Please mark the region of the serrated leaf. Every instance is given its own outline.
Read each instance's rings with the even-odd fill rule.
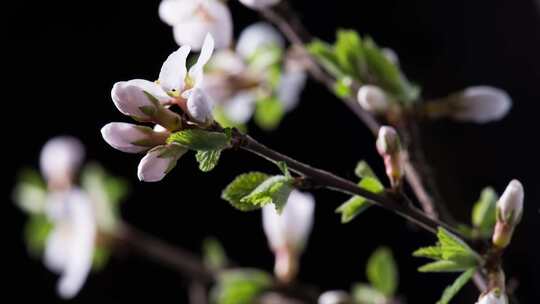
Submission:
[[[490,237],[496,222],[496,204],[499,197],[492,187],[486,187],[481,193],[479,200],[475,203],[473,208],[472,215],[472,222],[475,228],[479,230],[479,231],[483,237]]]
[[[413,256],[418,257],[423,257],[433,259],[442,259],[442,251],[441,247],[437,246],[432,246],[430,247],[424,247],[419,249],[414,252],[413,251]]]
[[[368,279],[373,286],[382,293],[387,296],[393,296],[397,290],[398,282],[398,270],[390,249],[385,247],[381,247],[374,252],[369,259],[367,265],[367,275]]]
[[[341,223],[347,223],[353,220],[357,216],[366,210],[372,205],[369,201],[362,197],[358,196],[353,196],[348,200],[337,208],[336,213],[341,213]]]
[[[258,209],[260,207],[250,203],[242,202],[241,199],[250,194],[254,190],[262,183],[269,178],[269,175],[259,172],[251,172],[237,176],[223,191],[221,197],[225,200],[229,202],[232,206],[242,211],[249,211]]]
[[[478,254],[473,250],[463,241],[460,238],[441,227],[439,227],[437,235],[440,245],[442,249],[442,258],[446,260],[457,260],[462,258],[467,259],[471,258],[473,259],[480,258]]]
[[[216,150],[204,151],[200,150],[202,151],[197,151],[196,156],[196,160],[198,161],[199,165],[199,169],[204,172],[208,172],[215,168],[215,167],[218,163],[221,154],[221,150]]]
[[[473,276],[476,270],[475,267],[464,272],[455,280],[453,284],[447,287],[444,291],[442,297],[437,303],[438,304],[449,304],[452,299],[463,287]]]
[[[273,130],[278,127],[279,124],[284,117],[285,111],[283,103],[274,97],[269,97],[257,101],[254,118],[255,123],[261,128],[265,130]]]
[[[215,270],[219,270],[225,268],[228,263],[228,259],[224,249],[220,242],[214,238],[208,238],[203,241],[203,260],[205,265],[211,269]]]
[[[374,178],[378,180],[377,176],[376,175],[372,169],[366,161],[362,160],[363,161],[359,161],[355,168],[355,171],[354,171],[357,177],[362,178],[369,177]]]
[[[463,265],[463,264],[452,261],[446,260],[441,260],[433,262],[432,262],[419,267],[418,271],[421,272],[461,272],[468,269],[472,266],[475,266],[473,265]]]
[[[369,304],[374,304],[385,303],[387,299],[386,296],[376,289],[366,284],[358,283],[353,286],[352,291],[352,296],[354,303]]]
[[[292,183],[293,180],[289,177],[278,175],[267,179],[258,186],[248,195],[242,198],[240,202],[251,204],[259,208],[271,203],[275,204],[276,211],[281,212],[287,201],[289,194],[293,190]]]
[[[167,143],[176,143],[189,148],[193,150],[200,150],[204,151],[219,150],[226,148],[229,144],[230,139],[227,135],[221,132],[217,132],[209,131],[198,129],[187,129],[189,130],[184,130],[171,134],[167,140]]]
[[[272,277],[266,273],[262,271],[254,269],[236,269],[221,272],[217,280],[217,284],[211,289],[211,297],[212,303],[221,304],[252,304],[259,295],[272,286]]]

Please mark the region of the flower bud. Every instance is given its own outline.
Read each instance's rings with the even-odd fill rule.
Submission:
[[[403,168],[404,164],[402,159],[401,146],[398,134],[394,128],[387,126],[382,126],[379,131],[376,146],[379,154],[383,157],[387,176],[388,176],[393,187],[398,187],[401,181],[404,169]]]
[[[522,184],[517,180],[512,180],[509,184],[497,203],[497,221],[492,239],[493,244],[497,247],[502,248],[507,247],[511,240],[514,229],[521,220],[523,211],[524,190]]]
[[[101,129],[101,133],[105,141],[114,148],[127,153],[140,153],[148,150],[153,147],[165,144],[168,136],[170,132],[157,132],[148,127],[125,123],[110,123],[106,125]]]
[[[481,295],[477,303],[475,304],[508,304],[508,299],[506,295],[498,289],[494,289],[485,294]]]
[[[311,231],[313,223],[314,207],[314,199],[312,195],[293,190],[290,195],[286,205],[280,215],[272,204],[263,207],[263,227],[271,248],[274,252],[275,256],[275,272],[277,277],[284,282],[289,282],[293,280],[298,270],[298,260]]]
[[[150,150],[140,162],[138,168],[138,176],[139,180],[147,182],[156,182],[162,180],[168,172],[169,172],[176,166],[177,160],[189,150],[187,148],[178,144],[174,143],[156,147]]]
[[[277,4],[281,0],[238,0],[244,5],[253,9],[261,9],[269,7]]]
[[[387,111],[389,107],[389,102],[387,97],[384,91],[378,87],[373,85],[364,85],[358,90],[357,99],[362,108],[367,111],[377,113],[383,113]]]
[[[48,141],[41,150],[40,159],[40,167],[43,175],[51,188],[63,189],[70,186],[76,173],[80,166],[83,160],[85,152],[82,144],[77,138],[66,136],[62,136],[60,137],[56,137]]]
[[[327,291],[323,293],[319,296],[318,303],[319,304],[345,304],[350,303],[350,299],[349,295],[345,291],[339,290],[330,290],[332,291]]]
[[[194,88],[185,92],[182,97],[187,98],[187,110],[188,114],[194,121],[205,124],[209,124],[213,121],[212,108],[212,102],[209,97],[202,89],[198,88]]]
[[[502,119],[509,111],[512,105],[511,97],[504,91],[497,88],[486,86],[476,86],[474,87],[469,87],[459,94],[451,97],[451,108],[450,117],[456,120],[461,121],[480,123],[485,123]]]

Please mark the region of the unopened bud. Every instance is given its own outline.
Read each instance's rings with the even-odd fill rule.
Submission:
[[[388,126],[382,126],[379,131],[376,145],[378,153],[383,157],[387,176],[388,176],[393,187],[398,187],[401,181],[404,169],[403,168],[403,162],[399,137],[395,129]]]
[[[178,159],[188,151],[187,148],[178,144],[173,143],[166,145],[156,147],[149,151],[140,162],[138,168],[138,176],[139,180],[147,182],[156,182],[162,180],[168,172],[169,172],[176,166]]]
[[[244,5],[253,9],[261,9],[269,7],[274,5],[281,1],[279,0],[238,0]]]
[[[496,288],[492,290],[485,294],[481,295],[477,303],[475,304],[508,304],[508,299],[504,292],[500,291],[500,289]]]
[[[479,123],[485,123],[502,119],[509,111],[512,105],[511,97],[504,91],[497,88],[486,86],[477,86],[473,87],[470,87],[461,92],[450,97],[450,101],[449,116],[456,120]]]
[[[332,291],[327,291],[323,293],[319,296],[318,303],[319,304],[345,304],[350,303],[350,298],[347,292],[340,290],[330,290]]]
[[[125,123],[116,122],[118,123],[110,123],[104,126],[101,130],[102,135],[105,141],[114,148],[127,153],[140,153],[148,150],[156,146],[165,144],[168,136],[170,132],[157,132],[148,127]]]
[[[389,107],[389,102],[387,97],[384,91],[380,88],[376,86],[372,85],[364,85],[358,90],[357,99],[362,108],[370,112],[379,113],[383,113],[387,111]]]
[[[512,180],[497,203],[497,221],[492,239],[493,244],[497,247],[502,248],[507,247],[511,240],[515,228],[521,220],[523,209],[524,192],[522,184],[517,180]]]

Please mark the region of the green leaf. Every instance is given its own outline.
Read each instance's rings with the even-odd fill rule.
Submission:
[[[432,247],[427,247],[421,248],[413,252],[413,256],[418,257],[423,257],[437,260],[438,259],[443,259],[442,248],[439,246],[430,246]]]
[[[441,227],[439,227],[438,231],[437,236],[439,240],[442,251],[442,258],[445,260],[459,260],[464,259],[469,260],[480,259],[479,255],[473,250],[463,241],[460,238]]]
[[[384,191],[384,186],[380,183],[378,179],[371,177],[365,177],[359,182],[359,187],[374,193],[376,194],[381,193]]]
[[[463,287],[473,276],[476,270],[475,267],[464,272],[455,280],[453,284],[447,287],[444,291],[442,297],[437,303],[438,304],[449,304],[452,299]]]
[[[24,230],[24,236],[28,250],[32,255],[37,257],[40,256],[44,249],[46,241],[49,235],[53,228],[53,225],[44,214],[31,214],[28,220],[25,225]]]
[[[346,74],[342,72],[342,70],[336,55],[333,47],[329,44],[317,39],[316,39],[307,45],[308,50],[326,70],[336,78],[339,79],[346,76]]]
[[[274,97],[268,97],[257,101],[257,105],[255,110],[254,119],[255,123],[261,128],[265,130],[273,130],[278,127],[279,124],[283,118],[285,113],[284,107],[281,101]]]
[[[167,143],[176,143],[197,151],[201,150],[203,151],[220,150],[225,148],[229,145],[230,139],[227,135],[221,132],[217,132],[209,131],[198,129],[189,129],[173,133],[168,137]]]
[[[473,208],[472,215],[472,222],[475,228],[477,228],[483,237],[490,237],[496,222],[496,204],[499,197],[492,187],[486,187],[481,193],[479,200],[475,204]]]
[[[352,296],[354,303],[365,304],[374,304],[385,303],[387,300],[386,296],[376,289],[366,284],[358,283],[353,286],[352,291]]]
[[[219,270],[225,268],[228,264],[228,259],[224,249],[220,242],[214,238],[208,238],[203,241],[203,260],[205,265],[211,269],[215,270]]]
[[[99,245],[95,247],[93,257],[92,265],[92,269],[95,271],[99,271],[103,269],[107,264],[110,258],[111,254],[111,253],[108,247],[104,246],[99,246]]]
[[[18,181],[13,192],[13,199],[17,206],[27,213],[34,214],[38,214],[44,212],[47,195],[47,191],[45,183],[37,171],[30,169],[24,169],[19,172],[17,180]]]
[[[371,284],[378,290],[385,295],[390,297],[394,295],[397,289],[398,283],[398,270],[390,249],[385,247],[381,247],[374,252],[369,259],[367,265],[367,276]]]
[[[366,210],[372,205],[369,201],[362,197],[357,196],[353,196],[348,200],[337,208],[336,213],[341,213],[341,223],[347,223],[353,220],[357,216]]]
[[[229,202],[232,206],[242,211],[249,211],[258,209],[260,207],[254,205],[250,203],[243,202],[241,199],[248,195],[254,190],[262,183],[269,178],[269,175],[259,172],[251,172],[237,176],[223,191],[221,197],[225,200]]]
[[[335,45],[335,54],[342,71],[356,79],[361,80],[366,73],[366,61],[360,36],[355,30],[338,30]]]
[[[439,261],[432,262],[419,267],[418,271],[421,272],[461,272],[470,268],[472,266],[470,265],[465,265],[449,260],[437,260]]]
[[[410,104],[418,98],[420,92],[419,88],[409,83],[398,67],[387,58],[371,38],[369,38],[364,40],[364,51],[369,72],[374,79],[373,83],[380,86],[387,92],[406,104]]]
[[[357,177],[362,178],[369,177],[373,178],[378,179],[374,172],[367,162],[363,160],[359,162],[355,168],[355,171],[354,171]]]
[[[240,202],[251,204],[260,208],[268,204],[273,203],[277,211],[280,212],[284,208],[290,193],[293,189],[292,185],[293,179],[282,175],[277,175],[267,179],[258,186],[248,195],[242,198]]]
[[[352,96],[353,94],[350,87],[351,81],[352,80],[348,77],[343,77],[345,78],[341,78],[337,79],[334,85],[334,89],[333,90],[335,95],[341,98],[344,98]]]
[[[221,150],[216,150],[204,151],[200,150],[202,151],[197,151],[196,156],[196,158],[199,164],[199,169],[204,172],[208,172],[215,168],[215,167],[218,163],[221,154]]]
[[[212,303],[219,304],[250,304],[255,303],[256,298],[265,291],[271,287],[272,283],[272,277],[266,273],[262,271],[254,269],[236,269],[234,270],[228,270],[220,273],[217,280],[217,284],[212,289],[210,295]]]
[[[291,178],[292,177],[287,165],[287,163],[283,161],[277,161],[276,164],[285,177]]]

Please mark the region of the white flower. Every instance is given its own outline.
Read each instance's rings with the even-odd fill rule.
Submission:
[[[204,39],[207,34],[211,34],[215,38],[217,48],[226,48],[230,46],[232,40],[233,30],[232,18],[229,10],[223,2],[218,0],[164,0],[160,3],[159,10],[159,15],[162,21],[173,27],[174,38],[179,45],[187,45],[196,50],[202,49]]]
[[[263,207],[263,227],[271,248],[274,252],[275,256],[275,265],[274,269],[277,277],[284,282],[288,282],[292,280],[298,271],[298,259],[307,241],[313,225],[314,207],[314,199],[312,195],[293,190],[290,195],[286,205],[280,215],[277,211],[274,206],[270,205]]]
[[[504,91],[497,88],[486,86],[478,86],[465,89],[460,95],[456,97],[454,106],[457,108],[450,114],[452,118],[461,121],[468,121],[478,123],[485,123],[502,119],[509,111],[512,105],[511,97]]]
[[[248,7],[255,9],[260,9],[275,5],[276,4],[280,2],[280,0],[239,0],[241,3]]]
[[[357,99],[362,108],[367,111],[377,113],[383,113],[387,111],[389,107],[389,102],[387,97],[384,91],[380,88],[376,86],[372,85],[364,85],[358,90]]]
[[[247,123],[252,116],[255,110],[256,103],[256,97],[254,93],[248,90],[240,92],[231,98],[226,101],[222,106],[224,111],[227,118],[237,123],[242,124]]]
[[[305,71],[294,62],[289,61],[286,65],[284,73],[281,76],[279,84],[277,89],[277,93],[278,99],[283,103],[285,111],[290,111],[295,108],[299,104],[300,96],[307,80],[307,76]]]
[[[332,291],[327,291],[323,293],[319,296],[318,303],[319,304],[340,304],[349,303],[350,299],[348,294],[344,291],[340,290],[330,290]]]
[[[114,122],[106,125],[101,129],[101,133],[105,141],[114,148],[127,153],[140,153],[146,151],[155,146],[165,144],[168,136],[170,132],[157,132],[148,127],[131,124],[130,123]]]
[[[52,271],[61,275],[58,285],[58,293],[63,298],[71,298],[76,295],[84,283],[88,274],[91,269],[96,235],[96,226],[94,214],[90,200],[86,194],[77,189],[73,189],[62,192],[55,192],[51,194],[48,202],[47,213],[54,224],[54,228],[48,237],[46,244],[44,259],[45,265]]]
[[[275,46],[281,48],[284,46],[284,41],[280,34],[276,31],[274,27],[267,23],[263,22],[259,22],[246,27],[240,34],[236,47],[236,53],[247,60],[262,48]]]
[[[495,291],[490,291],[490,292],[480,297],[479,301],[475,304],[508,304],[508,300],[506,294]]]
[[[514,179],[510,182],[502,195],[499,200],[497,204],[497,208],[499,209],[500,220],[513,225],[517,224],[520,220],[523,212],[524,190],[522,185],[519,181]]]
[[[188,151],[188,149],[178,144],[173,143],[168,145],[156,147],[149,151],[140,162],[138,168],[138,176],[139,180],[147,182],[156,182],[162,180],[168,172],[174,168],[179,158]]]
[[[75,174],[79,168],[83,160],[85,152],[83,146],[78,139],[67,136],[63,136],[59,137],[55,137],[47,142],[42,149],[40,156],[40,166],[42,174],[45,178],[51,187],[66,187],[71,184]]]

